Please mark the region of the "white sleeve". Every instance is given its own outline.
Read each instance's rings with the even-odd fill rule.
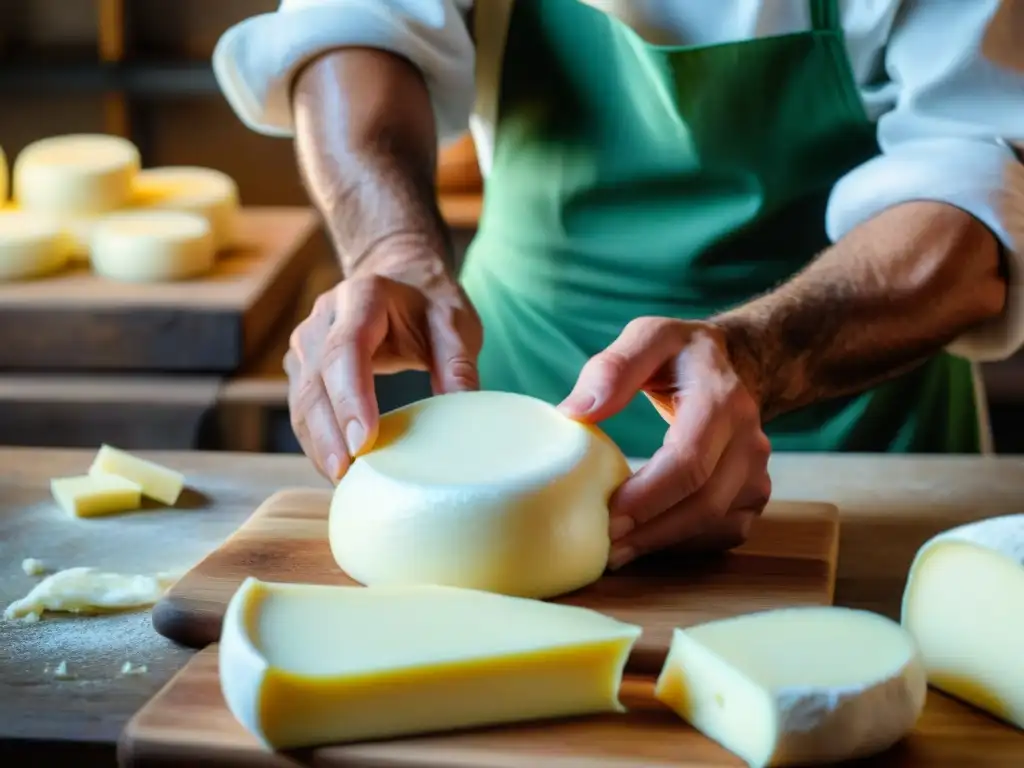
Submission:
[[[1008,302],[1002,316],[965,334],[948,348],[952,353],[978,361],[1005,359],[1024,345],[1024,166],[1011,145],[1024,139],[1024,14],[1017,0],[977,0],[949,2],[920,0],[905,3],[888,43],[885,58],[887,77],[899,86],[896,106],[878,121],[878,137],[882,154],[845,175],[832,190],[827,213],[827,231],[833,242],[864,221],[897,204],[918,200],[941,201],[961,208],[986,224],[1003,245],[1009,272]]]
[[[474,0],[282,0],[279,10],[251,17],[229,28],[217,43],[213,56],[213,68],[220,87],[233,110],[250,129],[266,135],[288,137],[293,133],[290,93],[293,77],[306,62],[325,51],[348,46],[371,47],[391,51],[406,58],[422,70],[430,91],[438,130],[443,141],[466,131],[474,99],[474,48],[465,17]]]

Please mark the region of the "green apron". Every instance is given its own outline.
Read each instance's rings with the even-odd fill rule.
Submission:
[[[608,345],[634,317],[655,315],[685,319],[702,319],[747,300],[789,278],[829,244],[823,225],[830,188],[844,173],[878,153],[874,125],[867,119],[847,59],[835,0],[811,0],[812,31],[693,48],[651,45],[618,19],[576,0],[520,0],[512,8],[503,63],[493,157],[479,231],[468,252],[461,279],[485,326],[480,369],[482,387],[529,394],[554,403],[568,395],[584,362]],[[828,400],[784,415],[765,425],[775,451],[979,452],[980,439],[970,363],[942,353],[911,373],[859,395]],[[628,456],[648,457],[662,445],[666,424],[643,395],[637,396],[624,411],[601,424]]]

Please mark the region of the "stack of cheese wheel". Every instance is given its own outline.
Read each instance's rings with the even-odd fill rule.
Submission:
[[[56,269],[69,259],[91,262],[94,272],[112,279],[136,282],[156,282],[186,279],[204,274],[213,267],[218,250],[229,245],[240,198],[234,180],[215,170],[189,167],[142,170],[138,149],[128,140],[110,135],[82,134],[45,138],[26,147],[13,163],[13,189],[18,217],[55,221],[60,234],[54,247],[64,252],[63,261],[48,261]]]

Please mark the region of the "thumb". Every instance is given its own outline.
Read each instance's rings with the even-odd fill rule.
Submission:
[[[657,372],[665,362],[679,352],[678,333],[671,321],[649,318],[643,318],[629,323],[615,341],[585,364],[571,393],[558,407],[561,411],[572,418],[589,422],[597,422],[608,418],[621,411]]]
[[[435,394],[477,390],[480,386],[477,360],[479,345],[471,347],[452,323],[442,322],[432,318],[430,323],[431,327],[431,376],[432,388]]]

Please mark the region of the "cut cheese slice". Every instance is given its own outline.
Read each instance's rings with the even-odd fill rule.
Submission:
[[[221,686],[227,704],[240,723],[270,748],[280,749],[383,738],[493,724],[623,710],[617,696],[626,659],[641,630],[589,610],[469,590],[441,587],[340,587],[266,583],[250,578],[244,582],[227,607],[219,648]]]
[[[68,252],[59,227],[51,217],[9,209],[0,211],[0,281],[12,281],[45,276],[63,268],[68,263]]]
[[[128,140],[110,135],[77,134],[43,139],[30,144],[18,156],[14,164],[13,179],[15,198],[24,210],[66,215],[77,215],[107,212],[123,207],[131,201],[131,181],[141,166],[138,149]]]
[[[202,216],[176,211],[134,211],[108,215],[97,223],[92,232],[91,264],[96,272],[111,279],[130,282],[155,282],[179,280],[197,277],[209,271],[215,263],[216,249],[209,224]]]
[[[545,598],[569,592],[597,580],[605,568],[609,551],[608,502],[613,491],[630,475],[629,465],[620,450],[599,429],[572,421],[545,402],[521,395],[497,392],[468,392],[433,397],[383,415],[374,449],[356,459],[336,488],[330,512],[329,537],[334,558],[344,571],[362,584],[435,584],[486,590],[521,597]]]
[[[931,685],[1020,728],[1024,728],[1024,651],[1021,646],[1024,622],[1024,514],[993,518],[958,527],[932,538],[921,547],[911,567],[903,599],[902,622],[918,643]]]
[[[208,168],[182,166],[144,169],[136,176],[133,185],[133,206],[177,210],[201,215],[208,220],[218,249],[230,246],[234,237],[235,218],[239,208],[239,194],[237,185],[233,179],[220,171]]]
[[[769,611],[713,622],[676,631],[665,666],[657,682],[655,695],[701,732],[755,767],[830,763],[876,754],[895,744],[913,728],[923,709],[927,689],[924,670],[910,635],[896,623],[877,614],[834,607],[809,607]]]
[[[131,481],[139,486],[143,495],[170,506],[176,503],[184,486],[184,474],[156,463],[133,455],[108,445],[102,445],[88,473],[93,476],[115,475]]]
[[[141,487],[136,483],[115,475],[86,475],[51,479],[51,493],[59,505],[69,514],[79,517],[93,517],[137,510],[141,505]]]
[[[41,581],[23,598],[12,603],[5,609],[4,616],[7,620],[38,621],[44,611],[93,614],[134,609],[154,604],[177,579],[170,574],[142,575],[110,573],[87,567],[74,567],[54,573]]]

